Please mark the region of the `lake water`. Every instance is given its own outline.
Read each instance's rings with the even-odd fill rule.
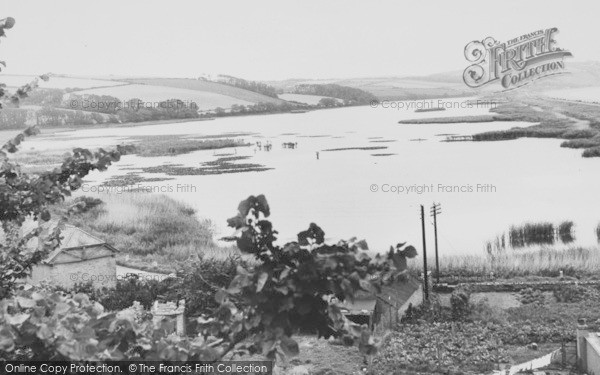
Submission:
[[[597,246],[594,227],[599,223],[598,204],[600,159],[582,159],[580,150],[559,148],[560,139],[526,139],[498,142],[441,142],[445,137],[439,134],[469,134],[526,125],[522,123],[499,123],[420,125],[399,125],[398,120],[412,118],[486,114],[489,108],[460,108],[439,112],[416,113],[412,110],[364,106],[291,114],[222,118],[216,120],[125,128],[91,129],[37,138],[25,146],[42,151],[72,146],[95,147],[119,143],[137,135],[216,135],[226,133],[254,133],[238,137],[250,142],[270,142],[274,145],[270,152],[244,147],[235,149],[237,156],[250,156],[249,161],[274,169],[263,172],[194,176],[175,176],[175,180],[141,184],[175,190],[166,194],[186,202],[197,210],[199,217],[212,219],[221,235],[229,235],[225,220],[235,214],[239,201],[250,195],[265,194],[271,206],[272,220],[282,240],[290,240],[313,221],[321,226],[330,240],[347,239],[353,236],[366,239],[372,250],[385,251],[392,244],[407,241],[421,249],[420,203],[425,205],[427,214],[433,201],[441,203],[443,213],[438,217],[440,254],[478,253],[483,251],[485,243],[512,225],[530,221],[548,221],[556,223],[566,219],[576,222],[577,245]],[[93,186],[112,176],[131,172],[120,168],[155,166],[169,163],[193,166],[219,158],[215,154],[235,152],[227,149],[148,159],[129,154],[107,172],[91,174],[88,179]],[[369,147],[388,147],[380,150],[322,151],[330,148]],[[433,249],[431,217],[427,216],[428,248]],[[177,184],[191,184],[196,190],[177,191]],[[282,142],[297,142],[297,149],[283,149]],[[402,193],[392,192],[396,186],[404,186]],[[149,174],[148,177],[163,177],[163,174]],[[477,191],[478,184],[488,189]],[[394,154],[389,156],[373,156],[373,154]],[[371,142],[386,139],[393,142]]]

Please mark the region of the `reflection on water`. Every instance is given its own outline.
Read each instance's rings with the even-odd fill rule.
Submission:
[[[72,136],[77,141],[42,139],[27,143],[39,150],[75,145],[87,147],[120,142],[132,136],[147,135],[184,135],[203,136],[224,134],[254,144],[259,139],[263,147],[240,147],[233,150],[199,151],[184,155],[150,158],[128,155],[106,173],[93,173],[87,181],[97,184],[115,175],[122,175],[136,168],[158,167],[168,163],[193,168],[218,159],[216,154],[232,152],[239,157],[247,156],[249,162],[265,166],[266,171],[209,175],[171,176],[174,180],[156,181],[149,184],[170,188],[167,193],[192,205],[201,217],[213,219],[222,236],[229,233],[225,220],[235,213],[239,201],[252,194],[265,194],[271,205],[272,219],[283,240],[292,239],[312,221],[322,227],[329,239],[357,237],[366,239],[372,249],[384,251],[392,244],[402,241],[420,245],[419,204],[429,206],[434,201],[442,203],[444,213],[438,217],[440,254],[484,252],[487,242],[501,230],[516,223],[573,221],[577,228],[576,245],[596,245],[595,231],[600,215],[589,207],[599,200],[600,180],[597,176],[600,159],[582,159],[579,150],[559,148],[560,139],[526,139],[496,142],[440,142],[448,134],[464,135],[525,125],[516,122],[424,125],[398,125],[400,119],[431,117],[431,113],[415,113],[411,111],[364,107],[354,107],[304,113],[224,118],[208,121],[122,128],[92,129],[60,134],[62,138]],[[482,115],[487,109],[449,109],[434,116]],[[142,174],[154,178],[167,177],[164,173]],[[428,235],[432,244],[433,227],[427,225]],[[198,188],[179,190],[178,184]],[[127,170],[119,171],[119,165],[128,165]],[[269,152],[264,151],[264,144],[270,144]]]

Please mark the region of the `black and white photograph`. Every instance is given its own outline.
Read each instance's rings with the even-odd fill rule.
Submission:
[[[569,3],[556,1],[261,0],[85,1],[0,0],[0,374],[55,375],[90,374],[436,375],[600,375],[600,44],[596,42],[600,3],[590,0]]]

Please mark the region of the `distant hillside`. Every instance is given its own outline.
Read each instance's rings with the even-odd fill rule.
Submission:
[[[451,97],[472,95],[472,90],[468,95],[467,93],[470,89],[464,85],[461,80],[430,79],[429,77],[374,77],[370,78],[331,79],[323,80],[304,80],[298,79],[267,83],[286,92],[296,92],[296,87],[308,85],[327,85],[332,84],[360,89],[369,93],[381,100],[400,100],[419,99],[441,97]]]
[[[422,76],[401,76],[313,80],[307,79],[293,79],[281,81],[271,81],[267,83],[286,92],[293,92],[296,86],[310,84],[334,84],[356,88],[370,92],[381,100],[423,99],[441,97],[471,96],[482,93],[501,91],[501,86],[494,84],[485,86],[478,90],[471,89],[465,85],[462,79],[463,70],[457,70]],[[567,59],[566,66],[569,73],[545,79],[541,79],[518,90],[522,92],[538,93],[551,90],[587,87],[600,87],[600,62],[572,62]]]

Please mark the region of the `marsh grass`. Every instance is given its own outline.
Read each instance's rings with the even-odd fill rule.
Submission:
[[[600,139],[596,139],[594,138],[592,139],[572,139],[565,141],[561,143],[561,147],[565,148],[586,149],[598,146],[600,146]]]
[[[556,277],[560,275],[560,271],[569,276],[591,276],[600,272],[600,249],[575,247],[562,250],[550,248],[513,250],[507,251],[493,255],[464,255],[444,256],[440,257],[440,272],[441,276],[464,277],[477,277],[488,276],[493,272],[495,278],[507,278],[523,276],[541,276]],[[415,273],[420,274],[422,265],[418,262],[411,262],[411,270]],[[435,264],[432,258],[429,264]]]
[[[502,116],[496,115],[477,115],[473,116],[463,116],[445,117],[441,117],[425,118],[417,119],[401,120],[397,122],[400,124],[439,124],[462,123],[481,123],[499,121],[511,121],[510,117],[509,119]]]
[[[146,173],[163,173],[169,175],[214,175],[231,173],[260,172],[272,169],[263,165],[254,163],[239,163],[239,161],[246,160],[250,158],[249,156],[224,156],[212,161],[204,162],[198,167],[187,167],[179,165],[163,165],[151,167],[147,167],[140,169]]]
[[[597,119],[600,115],[600,108],[595,105],[565,101],[554,101],[534,99],[522,99],[510,101],[490,110],[505,121],[523,121],[537,124],[523,128],[514,128],[502,131],[484,132],[473,136],[473,141],[486,141],[511,140],[525,137],[538,138],[560,138],[568,140],[561,144],[561,147],[586,149],[581,156],[586,157],[600,157],[600,123]]]
[[[600,157],[600,146],[596,146],[596,147],[589,148],[584,151],[582,155],[584,157]]]
[[[200,256],[207,257],[226,257],[232,253],[231,249],[225,250],[213,242],[214,227],[211,221],[198,219],[194,210],[188,206],[167,196],[142,193],[103,194],[99,196],[103,203],[85,212],[72,216],[69,222],[106,241],[123,253],[144,257],[151,256],[157,261],[182,261]],[[60,208],[64,210],[68,202]]]
[[[323,149],[322,152],[332,152],[338,151],[359,150],[381,150],[386,149],[389,147],[381,146],[368,146],[364,147],[349,147],[339,148]]]
[[[240,139],[226,138],[217,139],[203,138],[183,138],[179,136],[153,136],[137,137],[136,140],[134,153],[144,157],[152,157],[178,155],[203,150],[213,150],[226,148],[245,147],[251,145]]]

